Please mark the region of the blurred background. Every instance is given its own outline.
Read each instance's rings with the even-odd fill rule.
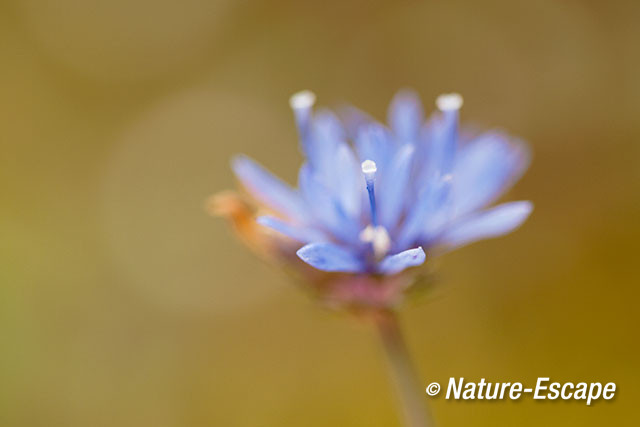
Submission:
[[[501,239],[481,242],[437,260],[440,282],[431,296],[407,305],[401,318],[424,384],[453,377],[534,383],[539,375],[559,381],[617,382],[616,400],[588,406],[574,402],[462,402],[428,399],[440,426],[639,425],[640,371],[638,367],[640,196],[640,3],[632,1],[371,1],[56,0],[5,0],[0,3],[0,195],[0,426],[399,426],[380,348],[369,325],[318,308],[279,271],[257,260],[234,236],[223,220],[206,215],[203,202],[212,193],[235,186],[228,161],[235,152],[247,153],[292,182],[301,159],[287,97],[301,89],[314,89],[322,106],[349,101],[383,120],[392,94],[403,86],[417,89],[429,111],[439,93],[457,90],[466,97],[462,117],[468,123],[503,127],[529,141],[534,153],[532,167],[507,198],[534,200],[535,213],[519,231]]]

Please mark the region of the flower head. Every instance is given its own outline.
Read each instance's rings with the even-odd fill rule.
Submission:
[[[291,96],[290,103],[293,110],[305,161],[300,169],[297,188],[292,188],[247,157],[239,156],[233,160],[233,169],[243,186],[257,203],[271,213],[257,216],[254,221],[278,234],[281,241],[305,263],[320,271],[383,277],[391,276],[424,263],[428,253],[435,248],[453,249],[481,239],[499,236],[512,231],[524,221],[532,210],[532,203],[525,201],[504,203],[494,207],[488,207],[516,181],[528,165],[528,151],[524,144],[501,132],[491,131],[475,135],[462,131],[459,126],[459,113],[463,98],[457,94],[441,95],[436,101],[437,111],[426,120],[419,98],[413,92],[401,91],[394,98],[389,109],[387,127],[352,108],[340,117],[329,111],[314,112],[315,95],[307,90]]]

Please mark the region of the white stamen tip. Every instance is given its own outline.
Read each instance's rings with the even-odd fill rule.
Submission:
[[[440,111],[449,111],[458,110],[462,107],[463,103],[463,99],[461,95],[456,93],[452,93],[446,94],[441,95],[436,99],[436,103],[437,107]]]
[[[372,179],[377,171],[377,167],[375,162],[371,160],[365,160],[361,165],[362,171],[367,179]]]
[[[313,106],[316,100],[316,95],[312,92],[308,90],[305,90],[298,92],[291,96],[289,102],[292,109],[305,109],[309,108]]]
[[[370,225],[361,231],[360,236],[361,241],[371,244],[376,258],[381,258],[385,256],[391,247],[391,242],[390,237],[385,227],[381,226],[374,227]]]

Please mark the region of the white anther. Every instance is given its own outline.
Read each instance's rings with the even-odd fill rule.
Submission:
[[[448,182],[452,181],[453,177],[454,176],[450,173],[449,173],[442,176],[442,181],[444,182]]]
[[[368,181],[373,179],[377,171],[377,167],[375,162],[371,160],[365,160],[361,165],[362,171],[365,176],[366,180]]]
[[[375,227],[370,225],[361,231],[359,236],[361,241],[372,244],[375,258],[381,258],[386,255],[391,247],[391,242],[390,237],[385,227],[381,226]]]
[[[312,92],[308,90],[304,90],[299,92],[298,92],[291,96],[289,102],[291,108],[295,110],[298,109],[307,109],[313,106],[316,100],[316,95]]]
[[[456,93],[451,93],[449,94],[443,94],[439,96],[436,100],[436,105],[439,110],[444,112],[447,111],[459,110],[463,104],[463,99],[461,95]]]

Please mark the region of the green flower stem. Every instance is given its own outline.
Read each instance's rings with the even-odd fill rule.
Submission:
[[[411,359],[395,313],[389,311],[376,316],[376,324],[388,364],[391,378],[395,385],[398,404],[401,409],[406,427],[435,427],[425,404],[425,392],[419,381]]]

